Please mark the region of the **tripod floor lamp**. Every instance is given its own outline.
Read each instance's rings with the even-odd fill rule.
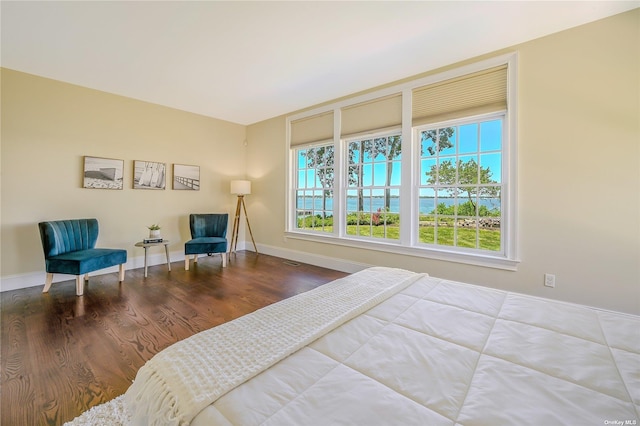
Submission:
[[[247,180],[233,180],[231,183],[231,193],[237,195],[237,203],[233,228],[229,253],[236,252],[237,242],[240,225],[241,207],[244,212],[246,222],[254,248],[255,252],[258,253],[258,251],[253,236],[248,217],[244,200],[245,195],[251,194],[251,182]]]

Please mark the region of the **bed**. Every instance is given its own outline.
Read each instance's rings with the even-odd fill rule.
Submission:
[[[595,425],[638,423],[640,408],[640,317],[439,279],[399,269],[375,267],[361,271],[265,308],[172,345],[147,362],[123,398],[133,424],[249,425],[517,425],[566,424]]]

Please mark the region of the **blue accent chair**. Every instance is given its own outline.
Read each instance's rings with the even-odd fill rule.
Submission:
[[[81,277],[83,274],[86,282],[89,278],[88,273],[113,266],[119,265],[119,282],[124,281],[124,265],[127,260],[127,251],[122,249],[95,248],[99,232],[98,219],[74,219],[72,220],[65,220],[42,222],[38,224],[44,252],[46,270],[47,274],[43,293],[48,292],[52,284],[54,273],[58,273],[76,275],[76,295],[83,296],[84,286]]]
[[[189,270],[190,255],[193,255],[194,263],[197,263],[199,253],[211,255],[215,253],[220,253],[222,257],[222,266],[226,268],[227,260],[227,242],[226,235],[228,224],[228,214],[192,214],[189,216],[190,230],[192,239],[185,243],[185,270]]]

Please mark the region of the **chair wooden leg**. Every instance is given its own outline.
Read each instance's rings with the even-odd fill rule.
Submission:
[[[227,253],[225,252],[226,253],[221,253],[222,259],[222,267],[226,267],[227,265]]]
[[[76,294],[77,296],[81,296],[83,295],[84,287],[84,282],[81,275],[77,275],[76,278]]]
[[[125,277],[125,273],[124,264],[120,264],[119,267],[119,282],[123,282]]]
[[[198,254],[194,254],[194,264],[198,262]]]
[[[52,284],[53,277],[53,273],[47,273],[46,276],[45,287],[44,285],[43,293],[47,293],[49,290]]]
[[[87,282],[89,281],[89,275],[88,273],[84,275],[84,281]]]
[[[185,255],[185,270],[188,271],[189,269],[189,265],[190,267],[189,263],[190,259],[189,261],[189,255]]]

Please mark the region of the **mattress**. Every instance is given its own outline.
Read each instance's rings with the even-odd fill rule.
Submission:
[[[549,300],[425,276],[398,271],[406,285],[376,304],[333,328],[212,401],[189,422],[193,425],[445,425],[638,424],[640,408],[640,317]],[[349,278],[371,277],[371,271],[364,271]]]

